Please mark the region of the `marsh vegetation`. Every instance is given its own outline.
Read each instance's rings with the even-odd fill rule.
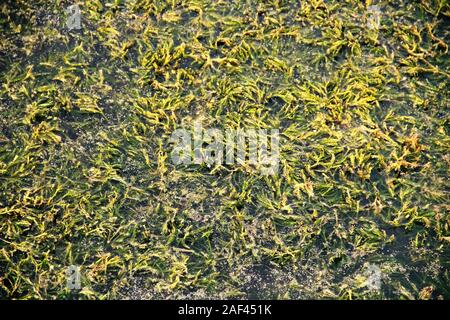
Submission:
[[[0,3],[0,299],[56,299],[268,298],[279,299],[450,299],[449,133],[449,3],[445,0],[398,1],[270,0],[166,0],[80,0],[81,29],[67,29],[69,1],[11,0]],[[218,129],[279,129],[280,169],[277,175],[262,175],[253,166],[193,164],[179,167],[170,162],[170,136],[177,128],[190,128],[195,121]],[[74,291],[67,286],[67,267],[80,266],[81,288]],[[380,269],[381,287],[377,289],[366,285],[371,265]]]

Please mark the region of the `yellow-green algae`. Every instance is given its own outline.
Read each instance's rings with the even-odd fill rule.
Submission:
[[[236,0],[111,1],[89,0],[79,2],[82,15],[81,30],[66,29],[68,1],[10,0],[0,3],[0,299],[208,298],[341,299],[450,299],[449,134],[449,5],[447,0],[395,1],[280,0],[264,1]],[[178,127],[189,127],[197,119],[207,128],[280,128],[280,174],[265,177],[251,167],[236,165],[175,167],[170,161],[169,135]],[[382,272],[382,290],[369,290],[365,284],[367,265],[377,265]],[[65,285],[69,265],[80,265],[82,289],[73,291]],[[372,18],[376,7],[380,24]]]

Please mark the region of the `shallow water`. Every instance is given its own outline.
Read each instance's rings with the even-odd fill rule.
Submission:
[[[448,6],[438,10],[433,1],[401,1],[395,4],[378,3],[381,14],[380,29],[367,28],[367,4],[326,1],[316,6],[307,1],[281,1],[265,4],[239,0],[223,3],[212,1],[163,3],[84,1],[81,30],[67,30],[64,0],[61,7],[50,1],[7,1],[0,19],[3,35],[0,51],[0,113],[0,226],[0,298],[77,298],[164,299],[168,298],[331,299],[436,299],[449,298],[448,133]],[[265,177],[255,165],[173,165],[170,135],[178,128],[191,130],[196,120],[205,128],[280,129],[280,173]],[[67,287],[66,269],[72,265],[81,266],[81,288],[74,290]],[[379,268],[381,285],[375,289],[367,285],[368,270]]]

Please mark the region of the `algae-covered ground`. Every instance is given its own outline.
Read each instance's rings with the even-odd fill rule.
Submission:
[[[12,0],[0,2],[0,299],[210,299],[450,299],[450,239],[449,166],[450,162],[449,91],[449,5],[447,0],[396,1],[278,0],[103,0],[70,1]],[[198,120],[206,128],[244,128],[280,129],[279,174],[264,175],[251,165],[173,165],[169,137],[177,128],[189,128]],[[68,267],[78,265],[82,283],[79,289],[68,286]],[[68,6],[78,4],[81,11],[81,28],[70,27]]]

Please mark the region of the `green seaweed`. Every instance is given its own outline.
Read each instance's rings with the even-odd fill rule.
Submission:
[[[68,0],[10,0],[0,3],[0,223],[0,299],[266,298],[277,299],[450,299],[449,133],[449,58],[448,54],[450,6],[446,0],[397,1],[277,0],[264,1],[241,0],[224,1],[202,0],[147,1],[127,0],[87,0],[80,2],[82,29],[69,31],[66,26]],[[170,136],[177,128],[190,128],[198,120],[205,127],[225,129],[249,128],[281,130],[279,174],[266,177],[249,164],[175,166],[170,160]],[[383,274],[381,290],[371,290],[365,286],[367,266],[376,264]],[[67,267],[81,266],[81,290],[67,288]],[[370,24],[374,4],[379,9],[379,27]]]

